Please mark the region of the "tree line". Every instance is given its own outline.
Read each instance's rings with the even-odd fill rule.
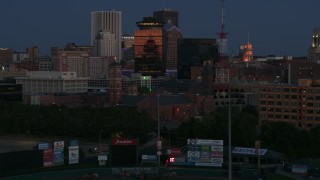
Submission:
[[[24,105],[20,103],[8,103],[4,104],[0,104],[0,111],[1,115],[0,122],[0,134],[4,135],[13,134],[29,135],[41,137],[46,136],[77,137],[98,142],[100,135],[105,139],[115,137],[138,138],[141,143],[145,142],[150,139],[150,135],[154,130],[153,120],[145,113],[140,113],[135,109],[116,106],[115,107],[101,108],[85,107],[73,108],[69,108],[62,106],[50,105],[52,106],[36,106]]]
[[[74,138],[80,138],[99,142],[100,132],[103,139],[108,139],[114,137],[139,138],[140,143],[144,143],[151,139],[152,135],[156,130],[156,124],[146,112],[139,112],[134,108],[129,108],[118,106],[103,108],[84,107],[74,108],[53,105],[49,106],[36,106],[24,105],[20,103],[0,103],[0,135],[7,135],[16,134],[29,135],[41,137],[46,136],[57,136]],[[304,158],[320,158],[320,125],[308,130],[298,128],[291,124],[282,122],[263,122],[258,130],[258,115],[257,110],[253,107],[248,106],[240,110],[239,108],[232,108],[231,112],[232,132],[232,146],[247,147],[254,148],[256,139],[261,139],[261,148],[273,150],[285,154],[289,160],[294,160]],[[177,130],[171,133],[171,139],[178,139],[178,142],[186,142],[186,139],[194,138],[203,139],[219,139],[224,140],[224,144],[228,144],[228,108],[218,108],[216,111],[209,114],[200,119],[191,118],[193,119],[181,123]]]
[[[238,108],[232,108],[231,113],[232,146],[255,148],[255,143],[259,138],[261,143],[261,148],[272,150],[282,153],[286,156],[288,160],[292,161],[305,158],[320,158],[320,126],[317,126],[309,130],[298,128],[291,124],[283,122],[263,122],[260,128],[258,128],[258,121],[259,119],[257,110],[253,107],[248,106],[241,110]],[[189,138],[208,139],[215,139],[224,140],[224,144],[228,144],[228,108],[220,108],[201,119],[193,119],[187,122],[182,123],[177,130],[177,136],[185,141]]]

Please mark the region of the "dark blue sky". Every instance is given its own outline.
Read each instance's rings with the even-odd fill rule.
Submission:
[[[53,0],[10,0],[1,2],[0,11],[1,22],[0,33],[0,47],[7,47],[17,51],[25,51],[25,47],[38,46],[42,55],[49,54],[52,46],[64,47],[66,43],[73,42],[83,45],[90,45],[90,12],[98,10],[117,10],[122,11],[123,17],[123,32],[132,33],[137,29],[135,22],[142,20],[143,16],[151,16],[153,11],[167,7],[180,12],[180,29],[185,37],[204,38],[217,38],[216,32],[220,30],[220,19],[221,15],[220,6],[221,4],[219,0]],[[312,31],[314,27],[320,27],[319,15],[320,0],[225,0],[225,23],[228,34],[228,55],[237,54],[240,44],[247,42],[249,32],[250,41],[254,44],[254,53],[257,55],[263,55],[274,54],[279,56],[283,55],[306,56],[308,48],[311,42]]]

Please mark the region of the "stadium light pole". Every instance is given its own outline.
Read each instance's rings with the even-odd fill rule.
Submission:
[[[231,101],[230,103],[231,99],[231,92],[230,88],[231,88],[229,84],[229,98],[228,115],[228,152],[229,160],[228,167],[229,171],[228,171],[229,173],[228,174],[229,180],[232,180],[232,162],[231,141]]]
[[[160,94],[157,94],[157,125],[158,123],[157,128],[158,126],[157,131],[157,147],[158,163],[158,167],[160,167],[160,150],[161,146],[160,137],[160,115],[159,108],[160,108],[159,104]]]

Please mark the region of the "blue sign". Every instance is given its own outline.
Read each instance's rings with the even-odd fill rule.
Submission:
[[[74,146],[79,146],[79,140],[70,140],[69,143],[69,147]]]
[[[51,145],[49,144],[51,143],[39,143],[38,146],[38,150],[44,150],[49,149]]]

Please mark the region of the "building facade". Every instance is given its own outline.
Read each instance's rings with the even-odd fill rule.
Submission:
[[[164,26],[163,29],[165,34],[164,53],[165,53],[166,69],[168,71],[172,70],[177,71],[177,53],[178,39],[182,38],[182,34],[179,29],[176,27],[170,19]]]
[[[170,20],[174,25],[175,26],[178,28],[179,28],[179,14],[178,12],[168,8],[165,8],[165,9],[157,11],[154,11],[153,13],[153,17],[162,22],[166,23]]]
[[[115,42],[116,58],[119,63],[122,58],[121,44],[122,24],[122,13],[119,11],[95,11],[91,12],[91,43],[93,46],[97,35],[100,31],[107,31],[114,35],[115,37]]]
[[[52,72],[38,71],[28,71],[26,77],[16,77],[16,84],[21,84],[22,88],[23,102],[30,104],[30,97],[33,95],[42,95],[52,93],[83,93],[88,91],[88,82],[89,78],[78,77],[76,72],[58,72],[50,71]]]
[[[114,62],[110,65],[109,74],[109,84],[108,97],[110,105],[117,105],[121,100],[121,95],[122,87],[121,82],[122,84],[121,75],[121,65]]]
[[[309,60],[315,63],[320,63],[320,28],[314,28],[313,31],[312,37],[312,41],[311,45],[308,50],[308,60]]]
[[[3,66],[4,66],[12,62],[12,58],[13,52],[11,49],[7,48],[0,48],[0,69],[2,65]]]
[[[135,31],[134,39],[135,65],[135,72],[140,73],[145,76],[160,76],[164,74],[165,70],[165,63],[164,59],[163,46],[164,36],[163,29],[164,23],[161,22],[152,17],[145,17],[142,21],[136,23],[139,28],[140,29]]]
[[[259,108],[259,119],[262,124],[265,121],[271,121],[275,122],[279,121],[294,124],[295,126],[308,129],[316,126],[320,124],[320,80],[300,79],[298,85],[279,84],[267,85],[260,85]]]
[[[77,73],[79,77],[89,77],[93,79],[100,78],[107,78],[108,76],[108,66],[110,62],[110,61],[114,59],[114,57],[93,57],[89,56],[89,54],[84,51],[58,51],[56,55],[57,56],[52,57],[53,69],[55,71],[63,71],[61,72],[69,71],[73,71]]]
[[[104,30],[99,32],[98,31],[94,44],[94,56],[112,56],[116,57],[117,56],[116,47],[116,39],[115,34],[110,33],[109,31]]]
[[[202,67],[204,62],[208,61],[212,61],[213,63],[212,64],[217,61],[218,57],[218,51],[216,41],[215,39],[190,38],[180,38],[182,39],[178,39],[177,54],[178,52],[177,58],[178,56],[177,63],[177,75],[178,79],[190,79],[191,77],[191,66],[200,66]]]
[[[134,61],[134,36],[129,34],[123,34],[122,37],[122,60],[125,62],[129,62],[130,64],[130,61]]]

